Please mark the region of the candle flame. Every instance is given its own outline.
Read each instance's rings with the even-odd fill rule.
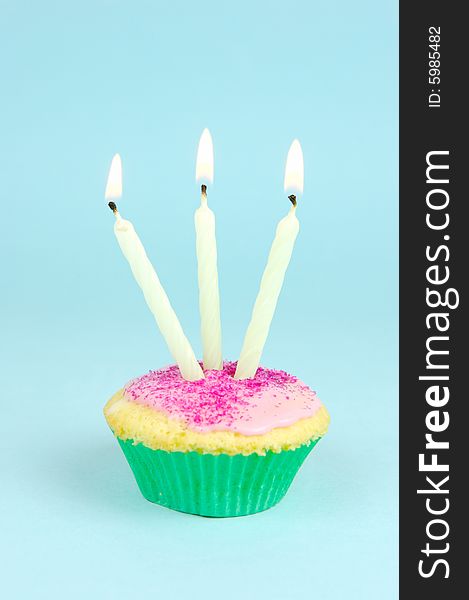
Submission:
[[[214,165],[213,144],[211,135],[208,129],[206,127],[201,134],[198,148],[196,164],[196,179],[198,182],[213,183]]]
[[[109,171],[105,193],[105,198],[108,200],[115,199],[119,199],[122,195],[122,163],[121,158],[119,154],[115,154],[112,160],[111,165]]]
[[[303,193],[304,183],[304,162],[302,149],[299,141],[296,138],[292,143],[288,152],[285,170],[284,187],[285,192],[291,192],[301,194]]]

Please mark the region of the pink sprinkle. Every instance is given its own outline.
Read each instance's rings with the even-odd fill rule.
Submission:
[[[152,407],[184,422],[190,427],[199,431],[222,430],[231,430],[250,435],[266,432],[276,426],[284,426],[315,412],[321,404],[315,393],[295,377],[283,371],[259,367],[254,379],[234,380],[234,375],[236,368],[236,362],[225,362],[222,370],[205,370],[205,379],[192,382],[183,379],[177,366],[173,365],[157,371],[152,371],[128,383],[125,387],[125,392],[128,399],[137,403]]]

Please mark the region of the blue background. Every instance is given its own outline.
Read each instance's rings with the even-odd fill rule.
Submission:
[[[2,590],[8,598],[240,598],[392,599],[397,597],[397,4],[391,0],[237,1],[130,1],[34,2],[0,0],[0,120],[2,453]],[[237,358],[276,223],[289,209],[282,187],[285,156],[294,136],[301,140],[305,157],[305,193],[298,210],[301,229],[262,362],[294,373],[317,390],[333,416],[329,434],[312,453],[283,502],[268,512],[242,519],[212,520],[175,513],[144,501],[102,415],[102,405],[127,379],[169,362],[169,354],[113,237],[113,218],[103,199],[108,166],[115,151],[123,157],[125,194],[119,206],[138,231],[194,347],[200,353],[193,215],[199,200],[193,173],[199,133],[208,126],[215,146],[215,182],[209,201],[216,214],[225,357]]]

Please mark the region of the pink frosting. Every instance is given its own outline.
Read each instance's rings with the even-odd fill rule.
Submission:
[[[243,380],[235,380],[233,376],[236,368],[236,362],[225,362],[222,370],[213,370],[205,371],[205,379],[193,382],[186,381],[181,376],[177,366],[173,365],[157,371],[152,371],[128,383],[125,387],[125,396],[127,400],[150,407],[165,413],[168,417],[182,420],[190,429],[201,432],[218,431],[230,431],[248,435],[264,434],[276,427],[288,426],[303,418],[311,417],[322,405],[315,392],[295,377],[283,371],[259,367],[254,378]]]

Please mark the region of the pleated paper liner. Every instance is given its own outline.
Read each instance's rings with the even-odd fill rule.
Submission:
[[[177,511],[209,517],[235,517],[257,513],[271,508],[283,498],[303,462],[320,438],[298,448],[278,453],[268,452],[263,457],[257,454],[229,456],[225,454],[215,455],[192,452],[168,452],[160,450],[153,450],[141,444],[134,445],[132,440],[117,439],[129,463],[143,496],[149,501]]]

